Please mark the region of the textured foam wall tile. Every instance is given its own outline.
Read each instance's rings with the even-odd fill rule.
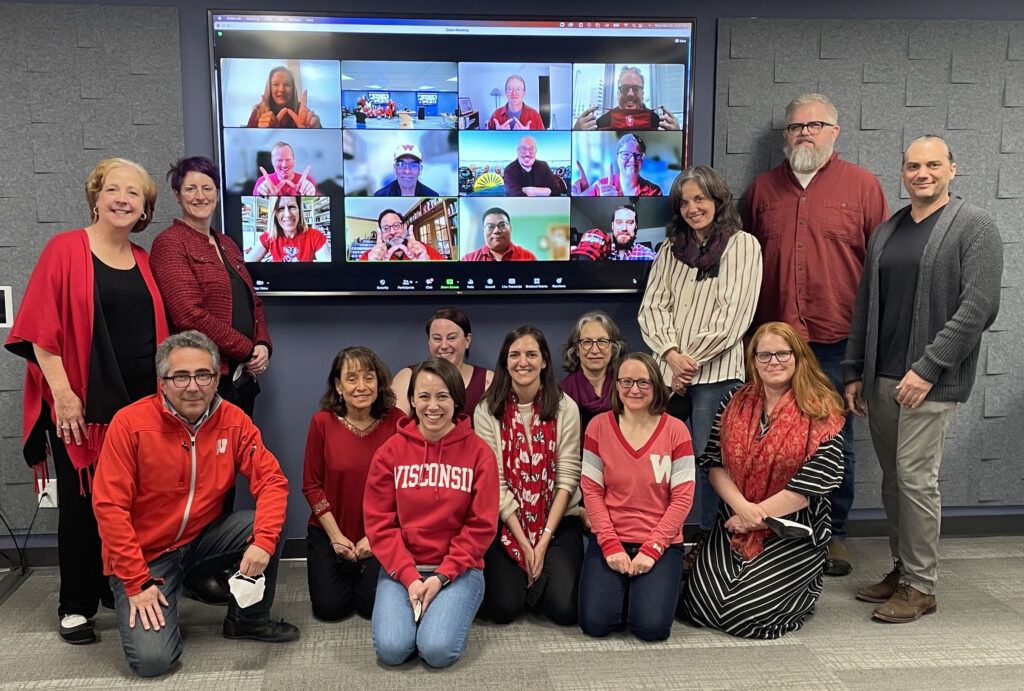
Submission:
[[[764,36],[760,35],[759,23],[751,20],[736,20],[731,23],[730,29],[721,29],[726,34],[728,50],[728,57],[734,59],[743,59],[759,57],[763,57]]]
[[[1000,146],[1001,153],[1024,153],[1024,109],[1001,109],[1002,123]]]
[[[951,86],[949,90],[948,107],[948,130],[985,129],[990,139],[992,133],[999,131],[1000,118],[998,97],[990,86],[982,84],[962,84]]]
[[[900,168],[902,157],[902,133],[894,130],[879,130],[848,133],[846,129],[841,129],[839,139],[857,140],[859,152],[859,165],[869,170],[884,179],[890,178]]]
[[[1019,470],[1014,459],[995,459],[977,465],[974,470],[978,479],[978,491],[977,502],[981,504],[994,504],[998,505],[1016,503],[1020,502],[1020,497],[1014,496],[1013,492],[1019,484],[1015,481],[1019,476]]]
[[[1024,62],[1013,62],[1006,65],[1006,72],[1004,96],[1004,105],[1008,107],[1024,107]]]
[[[1024,23],[1018,22],[1011,25],[1008,33],[1007,50],[1007,59],[1011,61],[1024,61]]]
[[[887,84],[865,84],[862,88],[862,95],[860,108],[861,114],[861,127],[868,130],[881,129],[892,129],[894,125],[893,113],[897,113],[902,109],[904,102],[904,94]]]
[[[1002,199],[1020,198],[1024,197],[1024,154],[1007,154],[999,156],[998,177],[998,189],[997,196]]]
[[[925,21],[913,22],[913,29],[908,32],[907,57],[912,60],[938,62],[948,66],[953,48],[957,43],[963,32],[951,22]]]
[[[1004,240],[1003,249],[1003,260],[1002,287],[1021,287],[1024,283],[1024,242],[1007,242],[1004,229],[1007,224],[1000,224],[997,219],[997,225]],[[1024,348],[1017,347],[1018,352],[1024,353]]]
[[[949,64],[929,61],[911,61],[907,67],[906,95],[904,105],[911,107],[933,106],[945,103],[949,96]]]

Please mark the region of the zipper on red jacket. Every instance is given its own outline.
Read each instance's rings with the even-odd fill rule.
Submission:
[[[194,499],[196,480],[197,466],[196,449],[195,451],[196,434],[190,433],[190,440],[189,444],[186,448],[190,451],[191,457],[191,472],[189,493],[180,528],[174,542],[180,539],[185,530],[190,514],[191,507]]]

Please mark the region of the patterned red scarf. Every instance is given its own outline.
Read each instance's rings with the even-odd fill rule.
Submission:
[[[511,391],[505,406],[501,426],[502,460],[505,483],[519,505],[518,519],[531,545],[536,545],[545,526],[554,494],[556,467],[557,430],[556,419],[545,421],[540,419],[539,408],[542,392],[539,391],[533,403],[533,414],[531,420],[531,430],[527,432],[515,394]],[[505,523],[502,523],[501,542],[511,557],[525,570],[524,558],[518,543]]]
[[[737,391],[723,413],[721,427],[721,445],[723,465],[742,494],[750,502],[760,502],[784,489],[822,442],[836,435],[843,428],[844,418],[837,414],[822,420],[812,418],[801,412],[791,389],[785,393],[768,417],[766,433],[761,435],[765,397],[762,387],[747,383]],[[762,553],[764,540],[774,534],[769,529],[732,535],[731,548],[749,561]]]

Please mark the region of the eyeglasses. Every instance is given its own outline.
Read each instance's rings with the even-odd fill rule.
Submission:
[[[484,224],[484,228],[486,232],[490,233],[497,229],[498,230],[503,232],[509,230],[510,226],[508,222],[503,221],[496,224],[488,223]]]
[[[520,153],[537,153],[537,147],[526,146],[519,146],[516,150]]]
[[[643,86],[635,85],[619,85],[618,90],[620,94],[625,95],[631,92],[639,94],[643,92]]]
[[[517,86],[513,87],[509,86],[511,87],[506,87],[505,92],[515,94],[521,94],[525,92],[525,88],[521,86]]]
[[[641,161],[645,158],[645,154],[642,152],[619,152],[618,157],[627,162],[632,160]]]
[[[416,170],[420,169],[422,165],[419,161],[400,160],[395,162],[395,167],[399,169],[409,169]]]
[[[608,349],[611,343],[611,340],[606,338],[596,339],[585,338],[577,341],[577,344],[580,349],[585,351],[592,349],[595,345],[599,351],[604,351]]]
[[[382,225],[381,228],[382,231],[389,232],[402,230],[405,228],[405,224],[401,222],[388,225]]]
[[[616,378],[616,381],[619,386],[626,390],[631,390],[635,384],[642,392],[650,389],[653,383],[651,379]]]
[[[210,372],[200,372],[194,375],[182,374],[177,374],[161,377],[162,380],[171,381],[176,388],[181,389],[187,388],[193,379],[198,387],[206,387],[212,383],[216,375]]]
[[[812,121],[805,123],[794,123],[788,124],[783,128],[789,135],[796,135],[801,133],[805,127],[810,135],[818,135],[824,127],[831,127],[835,124],[822,121]]]
[[[755,358],[759,363],[768,364],[773,357],[780,363],[786,363],[792,358],[794,351],[792,350],[784,350],[774,352],[764,351],[755,353]]]

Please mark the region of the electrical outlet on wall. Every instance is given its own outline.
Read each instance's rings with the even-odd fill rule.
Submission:
[[[56,509],[58,506],[58,502],[56,489],[57,479],[50,479],[45,482],[45,486],[40,483],[40,490],[38,496],[38,504],[40,508],[51,508]]]

